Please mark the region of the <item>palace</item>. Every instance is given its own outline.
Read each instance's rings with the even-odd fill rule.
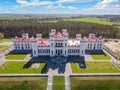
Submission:
[[[42,34],[37,34],[35,39],[34,37],[29,38],[29,35],[27,33],[23,33],[21,38],[17,37],[13,38],[14,51],[15,50],[30,50],[33,56],[33,57],[44,56],[48,56],[52,57],[59,56],[64,57],[73,56],[77,56],[84,57],[85,53],[88,52],[92,52],[92,51],[96,52],[104,50],[103,49],[103,47],[104,39],[100,36],[98,39],[95,34],[89,34],[89,35],[88,39],[87,37],[82,37],[81,34],[76,34],[76,39],[69,39],[69,34],[66,29],[63,29],[62,32],[56,32],[56,30],[55,29],[51,29],[51,32],[49,34],[49,39],[44,39],[42,38]]]

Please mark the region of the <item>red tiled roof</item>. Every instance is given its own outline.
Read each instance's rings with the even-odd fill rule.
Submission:
[[[65,36],[61,33],[59,32],[55,34],[54,33],[54,38],[63,38]]]
[[[30,41],[35,41],[35,39],[29,38],[15,38],[14,41],[20,41],[18,42],[23,41],[27,41],[25,42]]]
[[[44,39],[46,40],[39,39],[37,43],[39,47],[40,46],[49,46],[49,39]]]

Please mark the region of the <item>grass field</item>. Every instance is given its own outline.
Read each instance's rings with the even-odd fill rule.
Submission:
[[[120,90],[120,77],[72,77],[70,78],[71,84],[71,90]]]
[[[12,39],[2,39],[1,38],[0,43],[7,42],[12,42]]]
[[[84,22],[96,23],[101,24],[108,25],[112,25],[113,23],[114,22],[110,22],[104,19],[103,21],[103,19],[101,20],[100,18],[90,17],[87,17],[83,18],[79,18],[69,19],[65,19],[65,21],[71,21]]]
[[[86,67],[87,68],[83,69],[80,68],[78,63],[71,63],[72,71],[74,73],[111,73],[115,72],[113,73],[119,72],[120,74],[120,70],[119,70],[109,62],[86,62],[85,65],[86,63]]]
[[[7,48],[9,47],[5,45],[0,45],[0,52],[6,49]]]
[[[110,60],[112,58],[106,53],[92,53],[91,56],[94,60]]]
[[[0,20],[7,20],[5,19],[10,20],[15,20],[18,19],[16,20],[23,19],[30,19],[31,17],[30,16],[18,15],[0,15]]]
[[[28,62],[7,62],[1,66],[0,67],[0,73],[42,73],[42,71],[46,64],[44,63],[40,63],[40,66],[38,68],[34,68],[31,66],[35,63],[30,62],[26,63]]]
[[[14,77],[10,78],[0,78],[0,90],[46,90],[47,84],[47,77]]]
[[[64,84],[65,81],[63,76],[54,76],[53,79],[53,90],[65,90],[65,82]]]
[[[5,59],[10,60],[24,60],[27,55],[28,54],[7,54],[5,57]]]
[[[52,20],[48,21],[37,21],[40,23],[46,22],[47,23],[57,23],[59,21],[57,20]]]

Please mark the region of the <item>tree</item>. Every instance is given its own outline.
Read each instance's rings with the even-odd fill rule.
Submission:
[[[4,38],[4,34],[2,33],[0,33],[0,39],[3,39]]]

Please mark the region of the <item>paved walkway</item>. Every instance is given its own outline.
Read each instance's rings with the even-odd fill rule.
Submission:
[[[4,57],[0,57],[0,66],[1,66],[6,62]]]
[[[92,55],[86,54],[85,55],[85,61],[94,61],[94,59],[90,56]]]
[[[65,90],[71,90],[70,81],[69,75],[65,75]]]
[[[61,74],[72,74],[71,64],[69,63],[58,63],[60,64],[54,63],[49,63],[47,67],[48,69],[47,75],[48,74],[52,75]]]
[[[13,42],[2,42],[4,43],[0,43],[0,45],[5,45],[9,46],[13,45]]]
[[[48,78],[47,90],[52,90],[53,78],[53,76],[51,75],[49,75]]]
[[[72,70],[71,65],[70,63],[67,63],[65,69],[65,73],[63,74],[72,74]]]

